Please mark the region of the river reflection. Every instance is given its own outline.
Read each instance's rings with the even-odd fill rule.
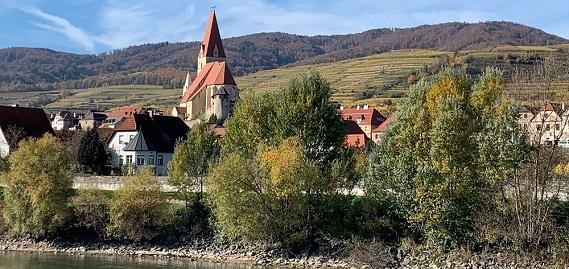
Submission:
[[[0,269],[65,269],[69,268],[88,269],[120,269],[118,268],[126,269],[137,268],[146,269],[169,268],[211,269],[259,269],[264,267],[255,267],[245,264],[218,263],[198,262],[193,262],[181,259],[164,259],[152,258],[130,257],[116,256],[94,255],[73,255],[27,252],[23,253],[19,252],[0,252]]]

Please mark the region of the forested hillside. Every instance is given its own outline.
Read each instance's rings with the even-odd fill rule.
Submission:
[[[355,58],[398,49],[428,49],[449,51],[479,49],[503,45],[551,45],[569,42],[564,39],[527,26],[508,22],[488,22],[475,24],[459,23],[448,23],[436,25],[428,25],[405,29],[377,29],[356,34],[308,37],[283,33],[262,33],[228,39],[224,40],[229,64],[234,75],[239,76],[289,65],[298,65],[331,62]],[[194,73],[199,42],[170,43],[165,42],[156,44],[144,44],[97,55],[82,55],[35,48],[9,48],[0,50],[0,90],[4,92],[49,90],[58,89],[77,89],[115,85],[154,85],[170,88],[180,87],[187,71]]]

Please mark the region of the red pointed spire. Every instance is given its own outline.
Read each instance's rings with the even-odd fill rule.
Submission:
[[[220,33],[219,30],[216,17],[215,10],[213,10],[210,15],[207,26],[205,30],[204,38],[200,50],[199,57],[212,57],[225,58],[226,56],[224,51]],[[217,46],[217,54],[216,56],[215,49]]]

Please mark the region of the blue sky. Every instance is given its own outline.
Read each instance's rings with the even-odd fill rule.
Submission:
[[[216,7],[223,38],[261,32],[272,32],[277,31],[307,35],[354,33],[374,28],[391,27],[407,27],[453,21],[474,22],[493,20],[513,21],[538,28],[569,39],[569,2],[565,0],[519,0],[515,1],[495,0],[417,0],[395,1],[371,0],[220,0],[216,1],[206,0],[0,0],[0,48],[19,46],[48,48],[57,50],[81,53],[96,53],[143,43],[189,41],[200,40],[211,5]]]

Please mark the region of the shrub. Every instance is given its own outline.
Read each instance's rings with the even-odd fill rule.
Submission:
[[[3,214],[11,233],[18,235],[29,235],[37,238],[52,235],[66,223],[71,214],[69,204],[72,194],[73,162],[70,153],[62,149],[56,138],[48,134],[42,138],[25,140],[19,144],[19,148],[9,157],[10,168],[5,177],[6,186],[4,199],[5,205]]]
[[[85,234],[91,234],[98,238],[104,238],[106,234],[106,229],[109,222],[109,210],[110,198],[102,191],[95,189],[79,189],[76,193],[72,200],[74,208],[75,226]]]
[[[108,233],[115,238],[136,241],[136,242],[152,240],[162,233],[171,218],[166,196],[162,193],[160,184],[154,175],[153,171],[150,168],[146,167],[137,171],[136,175],[126,179],[122,186],[117,190],[111,200],[110,209],[110,223],[108,227]]]

